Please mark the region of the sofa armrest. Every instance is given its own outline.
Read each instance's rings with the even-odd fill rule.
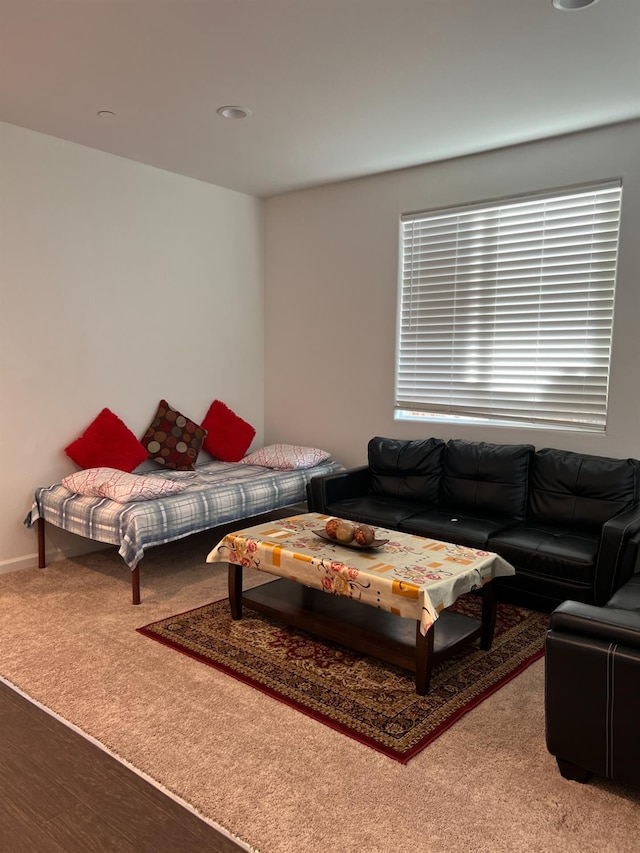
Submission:
[[[640,615],[637,611],[618,608],[600,607],[573,601],[566,601],[553,611],[550,620],[550,634],[562,634],[614,644],[621,644],[628,648],[640,650]]]
[[[320,476],[311,479],[307,486],[307,495],[309,511],[324,513],[328,505],[337,501],[368,495],[371,479],[370,469],[367,465],[339,472]]]
[[[545,724],[547,748],[557,759],[560,772],[568,778],[586,781],[589,771],[624,785],[637,785],[640,781],[640,739],[638,735],[638,720],[640,716],[640,693],[637,688],[640,677],[640,613],[607,607],[600,608],[568,600],[553,612],[545,644]]]
[[[594,587],[595,601],[598,605],[605,604],[617,589],[624,584],[635,570],[640,553],[640,503],[609,519],[603,526],[597,562]]]

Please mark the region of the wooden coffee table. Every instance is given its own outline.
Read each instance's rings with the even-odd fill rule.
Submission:
[[[226,535],[207,557],[207,562],[228,562],[230,607],[233,620],[241,619],[244,606],[331,641],[415,672],[417,694],[428,693],[433,666],[479,638],[482,650],[491,648],[497,609],[492,578],[516,573],[513,567],[496,554],[393,531],[376,528],[377,538],[389,538],[390,542],[375,550],[356,549],[326,542],[312,532],[323,527],[328,517],[313,512],[258,525]],[[483,591],[480,621],[447,609],[460,595],[476,590]],[[281,577],[277,580],[243,591],[243,570],[246,566]]]

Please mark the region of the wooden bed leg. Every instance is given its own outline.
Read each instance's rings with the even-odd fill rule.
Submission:
[[[140,605],[140,583],[139,564],[131,571],[132,593],[132,605]]]
[[[45,536],[45,524],[44,519],[41,517],[36,520],[38,547],[38,568],[46,568]]]

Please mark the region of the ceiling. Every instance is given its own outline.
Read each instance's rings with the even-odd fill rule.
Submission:
[[[551,0],[0,0],[0,120],[222,186],[262,197],[334,181],[421,164],[640,117],[640,0],[600,0],[593,7],[573,12],[554,10]],[[244,120],[223,120],[215,109],[228,104],[247,106],[253,114]],[[98,117],[99,110],[113,111],[115,117]]]

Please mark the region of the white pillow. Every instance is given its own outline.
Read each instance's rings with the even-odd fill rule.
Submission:
[[[299,446],[287,444],[273,444],[258,450],[246,456],[240,461],[245,464],[261,466],[281,470],[292,470],[310,468],[330,458],[330,453],[317,448]]]
[[[84,496],[105,497],[120,503],[126,503],[136,501],[142,501],[169,495],[183,491],[190,485],[189,481],[175,481],[159,476],[127,473],[117,469],[102,467],[87,469],[65,477],[62,481],[62,485],[70,491]]]

